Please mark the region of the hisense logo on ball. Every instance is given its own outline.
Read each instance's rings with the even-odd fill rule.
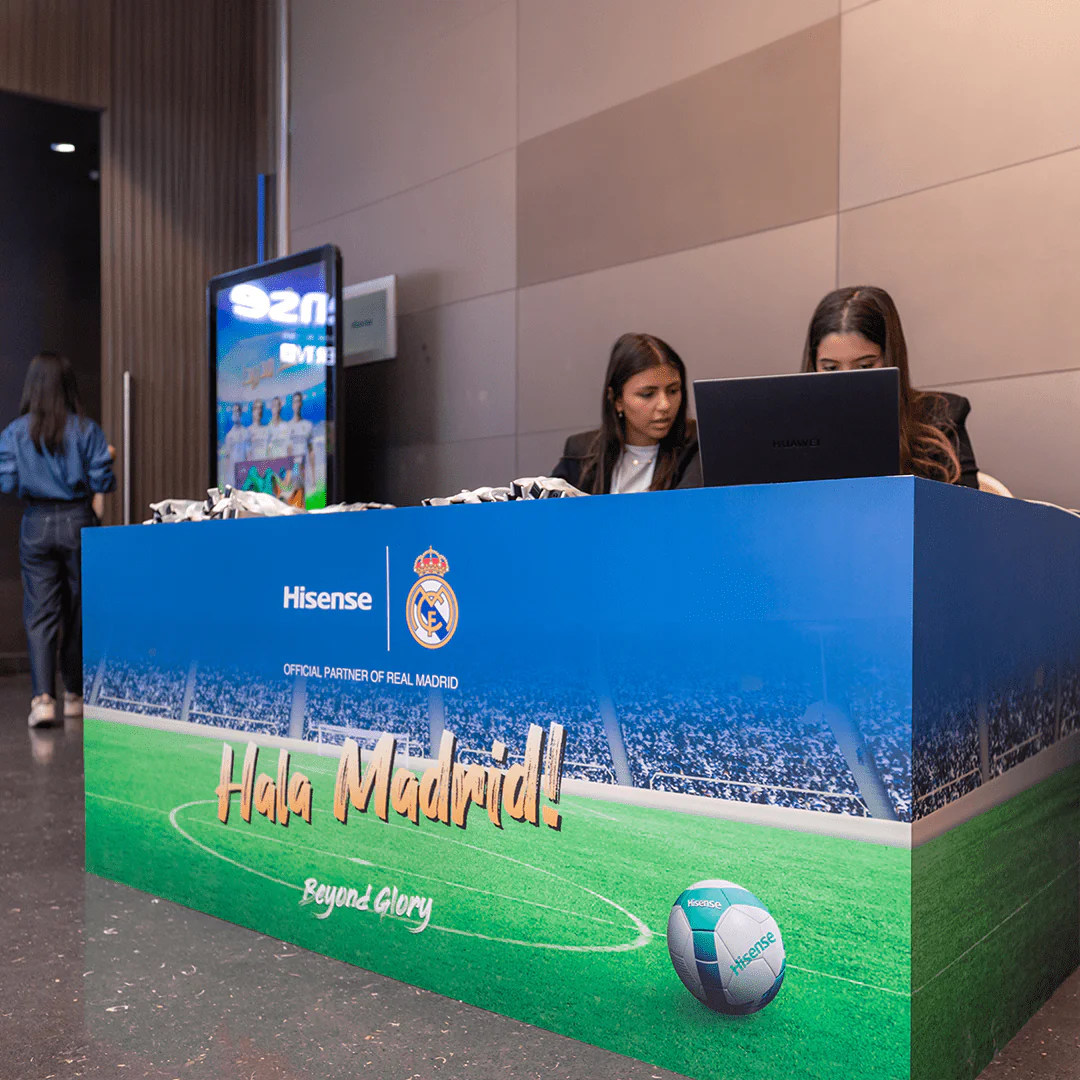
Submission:
[[[731,966],[732,973],[737,974],[763,953],[770,947],[776,943],[776,935],[771,931],[767,935],[758,940],[749,951],[737,959],[735,964]]]
[[[372,595],[367,592],[357,592],[325,591],[309,590],[302,586],[289,587],[285,585],[283,605],[285,609],[353,610],[368,611],[372,610]]]
[[[333,305],[328,293],[320,291],[307,292],[302,296],[293,289],[280,289],[267,292],[253,283],[242,283],[233,287],[228,294],[233,316],[248,321],[267,321],[281,325],[323,326],[327,324],[328,314],[333,314]]]

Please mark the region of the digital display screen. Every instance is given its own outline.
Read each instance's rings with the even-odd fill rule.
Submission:
[[[322,248],[212,279],[208,297],[215,425],[212,467],[216,486],[265,493],[300,509],[319,509],[333,500],[334,379],[337,365],[336,317],[339,285],[335,248]]]

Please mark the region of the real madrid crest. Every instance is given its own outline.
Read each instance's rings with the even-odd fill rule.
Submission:
[[[447,559],[430,547],[414,562],[414,571],[419,575],[419,579],[410,590],[407,600],[407,620],[410,632],[415,640],[424,647],[431,649],[439,648],[448,643],[455,633],[458,621],[458,603],[454,592],[444,579],[450,568]]]

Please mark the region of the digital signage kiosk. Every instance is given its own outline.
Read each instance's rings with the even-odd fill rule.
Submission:
[[[328,245],[211,278],[207,292],[208,353],[210,369],[210,485],[263,492],[300,509],[318,509],[340,500],[342,482],[337,434],[340,429],[338,379],[340,344],[337,314],[341,309],[341,255],[336,247]]]

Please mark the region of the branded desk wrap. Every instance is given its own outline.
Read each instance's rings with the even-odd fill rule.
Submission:
[[[1080,962],[1080,521],[1046,508],[907,478],[860,480],[93,531],[84,538],[86,870],[371,970],[693,1077],[973,1078]],[[786,958],[783,983],[772,1002],[749,1016],[724,1015],[697,1001],[678,978],[664,942],[669,913],[685,887],[705,879],[724,879],[754,893],[777,921]]]

